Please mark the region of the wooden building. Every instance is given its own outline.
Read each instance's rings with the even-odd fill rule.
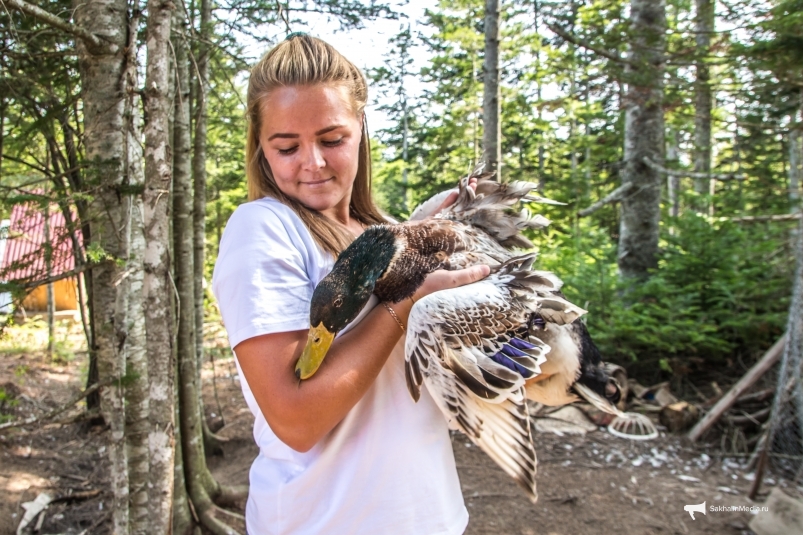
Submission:
[[[47,311],[47,286],[44,282],[50,278],[74,271],[75,261],[73,250],[73,241],[68,232],[63,214],[57,205],[51,203],[48,210],[36,202],[14,205],[6,234],[0,262],[0,279],[4,282],[34,283],[43,282],[28,292],[21,304],[26,312]],[[78,277],[74,276],[53,282],[55,311],[79,310]],[[80,232],[76,232],[78,243],[81,247]],[[49,211],[47,221],[44,215]]]

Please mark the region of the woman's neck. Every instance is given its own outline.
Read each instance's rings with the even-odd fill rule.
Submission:
[[[341,207],[334,207],[328,210],[321,211],[321,214],[332,221],[348,229],[355,237],[360,235],[364,231],[365,227],[360,221],[351,214],[350,207],[346,206],[345,209]]]

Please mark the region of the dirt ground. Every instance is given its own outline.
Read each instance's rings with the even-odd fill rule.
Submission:
[[[493,462],[461,435],[453,434],[453,444],[464,495],[470,515],[468,535],[501,534],[542,535],[597,534],[749,534],[750,512],[709,512],[692,520],[683,505],[696,504],[742,506],[760,505],[772,485],[778,484],[770,473],[759,502],[753,503],[746,497],[752,478],[734,458],[720,458],[684,444],[680,438],[671,436],[643,442],[621,440],[600,429],[583,436],[557,436],[551,433],[537,434],[539,502],[533,505]],[[44,491],[57,499],[46,511],[38,534],[108,534],[110,493],[108,489],[104,442],[106,430],[82,420],[80,405],[46,424],[0,431],[0,535],[14,534],[24,512],[21,506]],[[39,414],[60,406],[82,389],[86,365],[84,352],[52,364],[40,351],[23,351],[0,347],[0,386],[16,400],[0,406],[0,413],[15,418]],[[225,439],[224,456],[210,457],[209,466],[223,484],[247,484],[249,466],[257,452],[251,436],[252,418],[243,401],[233,360],[221,349],[213,367],[208,363],[203,371],[205,405],[208,419],[223,418],[225,424],[218,434]]]

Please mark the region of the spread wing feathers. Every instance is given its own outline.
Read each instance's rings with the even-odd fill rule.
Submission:
[[[530,270],[537,254],[532,253],[511,259],[495,267],[488,277],[476,283],[427,295],[415,304],[409,317],[405,346],[406,362],[405,372],[408,389],[415,400],[419,399],[423,382],[451,425],[464,433],[525,489],[532,500],[536,500],[535,483],[536,460],[525,401],[525,384],[541,375],[552,347],[532,333],[538,331],[536,319],[543,318],[550,322],[569,323],[585,312],[556,294],[562,282],[552,273]],[[563,385],[564,396],[568,385]]]
[[[522,386],[525,380],[536,377],[550,347],[542,341],[529,335],[529,325],[534,314],[538,311],[540,301],[559,299],[551,295],[554,282],[549,278],[528,270],[536,254],[529,254],[511,260],[500,266],[486,279],[473,284],[431,294],[417,302],[410,314],[405,348],[408,362],[408,385],[412,385],[411,393],[417,400],[421,376],[426,374],[427,362],[436,360],[459,377],[474,394],[493,403],[500,402]]]
[[[532,440],[529,416],[526,406],[522,401],[520,389],[514,397],[519,401],[507,400],[497,404],[490,404],[477,397],[450,371],[444,368],[438,363],[433,363],[426,379],[427,387],[444,415],[451,428],[461,431],[522,487],[534,503],[537,499],[536,486],[537,459]]]
[[[442,212],[440,217],[465,223],[485,231],[504,247],[533,248],[533,243],[519,233],[527,228],[538,229],[545,227],[550,223],[548,219],[540,215],[533,215],[527,209],[515,210],[513,206],[521,202],[543,202],[556,203],[530,193],[537,186],[533,183],[520,181],[501,183],[491,180],[493,173],[483,173],[480,166],[470,175],[460,181],[458,199],[454,204]],[[469,178],[478,178],[477,191],[467,186]]]

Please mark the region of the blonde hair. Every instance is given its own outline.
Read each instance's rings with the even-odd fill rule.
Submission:
[[[293,34],[266,54],[251,70],[247,96],[247,114],[248,124],[246,154],[246,170],[249,201],[269,196],[275,198],[293,209],[305,224],[318,244],[325,250],[336,256],[354,239],[353,235],[345,228],[283,193],[278,187],[260,143],[261,113],[265,99],[276,88],[291,86],[333,85],[346,88],[354,111],[358,117],[363,114],[368,98],[366,81],[360,70],[330,45],[319,39],[303,34]],[[366,225],[385,223],[384,218],[372,200],[371,191],[371,163],[370,144],[366,122],[364,117],[358,157],[358,168],[353,186],[350,207],[351,216]]]

